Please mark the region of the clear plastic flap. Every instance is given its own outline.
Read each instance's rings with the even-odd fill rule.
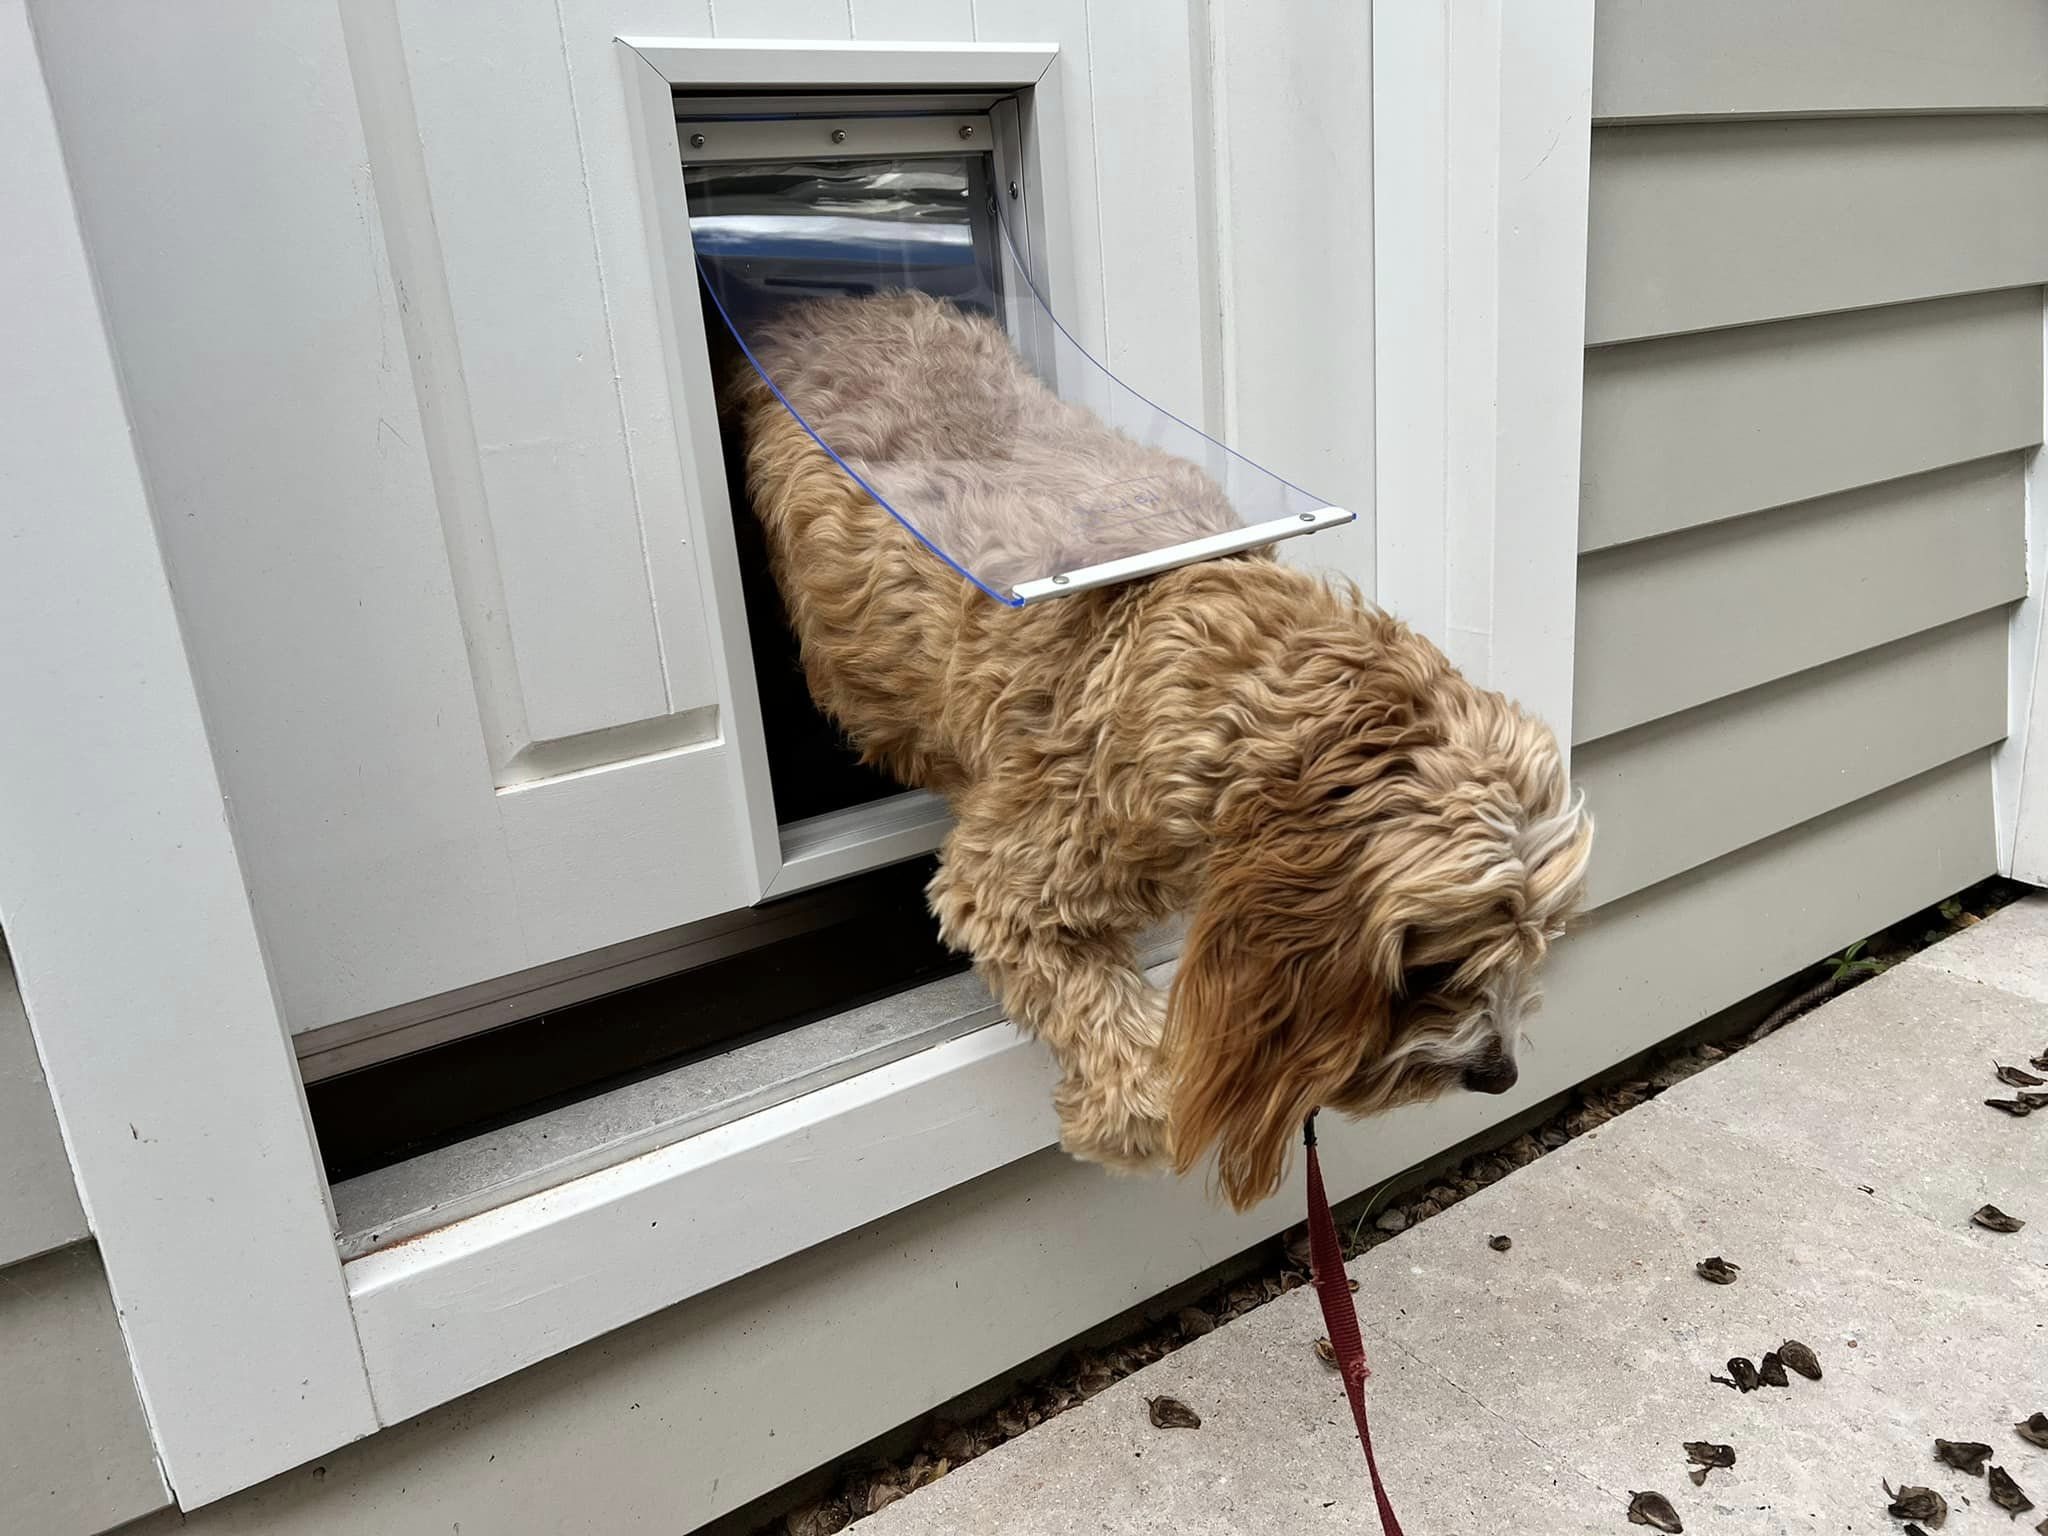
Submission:
[[[832,459],[936,555],[988,594],[1012,606],[1088,589],[1351,521],[1353,515],[1279,478],[1130,389],[1085,351],[1052,312],[1019,256],[989,188],[985,155],[878,160],[730,163],[685,168],[700,273],[713,308],[760,377]]]

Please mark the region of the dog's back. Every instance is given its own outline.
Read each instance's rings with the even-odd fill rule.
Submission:
[[[750,340],[763,367],[803,422],[743,363],[728,388],[743,415],[750,495],[768,537],[776,579],[792,615],[813,695],[869,755],[909,782],[947,790],[958,780],[960,753],[996,738],[980,717],[993,707],[1034,709],[1037,699],[1016,696],[1019,678],[1076,677],[1099,637],[1110,599],[1091,593],[1020,611],[977,592],[946,560],[999,588],[1130,552],[1131,528],[1098,514],[1102,487],[1139,482],[1159,489],[1141,537],[1154,548],[1235,527],[1240,520],[1219,486],[1192,463],[1133,441],[1042,386],[993,322],[917,293],[797,304]],[[946,558],[941,559],[826,456],[813,432]],[[947,725],[965,711],[968,729]]]

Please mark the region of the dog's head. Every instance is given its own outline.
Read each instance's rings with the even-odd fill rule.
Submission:
[[[1321,1105],[1364,1115],[1459,1088],[1501,1093],[1514,1085],[1521,1024],[1537,1004],[1536,969],[1578,901],[1593,829],[1571,794],[1553,733],[1499,695],[1473,688],[1430,646],[1393,621],[1370,616],[1364,644],[1323,646],[1286,680],[1284,708],[1267,710],[1234,793],[1172,990],[1166,1043],[1174,1078],[1172,1117],[1175,1162],[1184,1173],[1215,1148],[1222,1192],[1241,1209],[1276,1189],[1304,1117]]]

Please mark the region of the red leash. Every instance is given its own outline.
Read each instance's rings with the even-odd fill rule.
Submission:
[[[1319,1166],[1314,1117],[1312,1112],[1304,1125],[1307,1171],[1308,1224],[1314,1283],[1367,1463],[1379,1518],[1385,1536],[1405,1536],[1386,1493],[1374,1455],[1364,1398],[1364,1383],[1369,1373],[1355,1306],[1343,1264],[1343,1258]]]

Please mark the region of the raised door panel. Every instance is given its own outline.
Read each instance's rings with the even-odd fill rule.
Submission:
[[[660,343],[648,314],[606,313],[600,274],[648,264],[635,167],[609,31],[575,55],[597,107],[578,117],[591,184],[582,237],[597,254],[561,271],[560,310],[534,299],[542,351],[565,346],[567,316],[611,324],[615,356],[561,386],[564,411],[592,424],[568,489],[642,583],[606,587],[565,557],[533,631],[486,600],[503,508],[544,515],[532,501],[492,502],[464,385],[475,370],[453,302],[460,263],[443,270],[419,128],[402,19],[393,6],[348,6],[285,37],[255,1],[193,14],[81,0],[39,10],[38,34],[190,654],[272,968],[294,1031],[353,1018],[750,903],[761,891],[716,641],[706,635],[694,541],[678,531],[664,563],[638,552],[650,506],[684,530],[688,514]],[[549,697],[536,678],[574,705],[575,668],[527,671],[529,654],[556,642],[592,647],[590,705],[546,730],[617,721],[549,758],[509,708]],[[535,413],[500,434],[509,440],[545,416],[501,379],[477,399]],[[541,358],[499,357],[492,367],[539,377],[569,373]],[[563,42],[509,25],[561,75]],[[507,198],[524,171],[508,161],[489,170]]]

